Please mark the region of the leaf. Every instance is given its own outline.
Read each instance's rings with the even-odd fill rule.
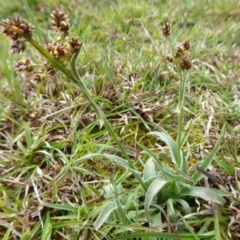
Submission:
[[[151,178],[155,176],[156,175],[155,166],[153,159],[150,158],[145,164],[144,167],[143,176],[143,180],[146,181]]]
[[[215,147],[214,148],[208,155],[207,157],[199,167],[203,169],[204,170],[206,170],[213,160],[216,154],[219,150],[221,146],[221,140],[222,140],[225,129],[226,124],[225,123],[222,129],[219,137]],[[196,171],[192,178],[196,181],[196,182],[200,180],[202,175],[199,171]]]
[[[183,208],[186,214],[190,214],[191,212],[191,208],[189,204],[184,200],[182,199],[174,199],[175,201],[182,205]]]
[[[101,211],[93,225],[97,231],[98,230],[99,230],[104,223],[105,223],[109,216],[113,211],[117,209],[117,204],[116,206],[115,202],[107,202],[107,203]]]
[[[150,219],[149,209],[153,199],[157,194],[163,187],[168,181],[165,180],[159,177],[157,177],[151,184],[148,189],[146,193],[145,202],[144,204],[146,213],[148,219]]]
[[[192,187],[190,188],[185,190],[182,194],[183,196],[187,196],[198,197],[203,199],[207,201],[213,201],[218,204],[224,204],[225,202],[225,198],[224,200],[223,196],[231,196],[231,193],[228,193],[217,189],[213,189],[201,187]]]
[[[184,172],[186,172],[186,161],[184,156],[181,150],[180,157],[180,159],[179,160],[178,153],[178,148],[177,144],[168,134],[161,132],[154,131],[150,133],[150,134],[154,135],[159,138],[169,146],[171,153],[173,162],[177,165],[176,167],[180,170]]]
[[[217,203],[213,203],[214,219],[214,223],[215,235],[215,239],[217,240],[221,240],[222,238],[221,239],[220,227],[219,210],[217,205],[215,204]]]
[[[42,233],[41,240],[51,240],[52,230],[52,225],[50,219],[50,213],[47,213],[47,215],[43,228]]]
[[[7,231],[3,237],[2,240],[6,240],[10,239],[10,234],[12,230],[12,227],[9,227]],[[0,223],[3,224],[3,223],[4,222]]]
[[[50,204],[46,203],[42,205],[45,206],[49,208],[57,209],[66,211],[75,212],[77,213],[79,211],[79,207],[75,206],[68,205],[62,204]]]

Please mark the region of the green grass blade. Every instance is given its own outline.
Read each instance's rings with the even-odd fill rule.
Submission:
[[[185,217],[182,217],[181,213],[180,216],[183,222],[188,230],[192,235],[195,240],[200,240],[200,239],[196,233],[195,232],[193,228],[186,220],[186,219],[183,218]]]
[[[34,16],[33,12],[32,12],[27,0],[23,0],[23,4],[26,10],[26,12],[31,22],[35,27],[36,36],[39,42],[42,43],[43,43],[43,37],[42,39],[41,29],[39,25]]]
[[[13,228],[9,227],[6,233],[5,233],[3,238],[2,239],[2,240],[6,240],[10,239],[9,236],[10,238],[10,234],[12,229]]]
[[[203,170],[206,170],[213,160],[216,154],[220,149],[221,147],[221,142],[225,131],[225,127],[226,125],[225,123],[222,129],[217,142],[216,145],[213,150],[209,153],[207,157],[200,166]],[[196,181],[196,182],[200,180],[202,175],[199,171],[196,171],[193,176],[192,178]]]
[[[213,203],[214,220],[214,226],[215,234],[215,238],[216,240],[220,240],[222,239],[221,236],[220,229],[219,214],[220,214],[218,210],[218,207],[216,203]]]
[[[41,235],[41,240],[51,240],[52,230],[52,225],[50,217],[50,213],[47,213],[47,218],[46,216],[45,222],[43,228],[42,237]]]

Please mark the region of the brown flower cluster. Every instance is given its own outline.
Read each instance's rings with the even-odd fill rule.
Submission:
[[[163,27],[162,30],[162,34],[163,32],[164,37],[168,37],[170,34],[170,24],[167,22],[166,22]]]
[[[177,50],[174,56],[166,56],[165,59],[166,60],[169,62],[173,62],[174,59],[177,63],[178,63],[180,68],[183,70],[187,70],[191,69],[192,65],[192,63],[189,59],[190,51],[190,45],[189,41],[186,41],[182,43],[177,47]],[[167,21],[163,26],[162,31],[163,34],[166,38],[170,36],[170,25]]]
[[[192,66],[192,64],[190,60],[189,59],[189,55],[190,45],[188,41],[186,41],[182,43],[178,47],[174,57],[178,60],[180,68],[183,70],[189,70]]]
[[[54,30],[57,32],[61,32],[65,35],[69,35],[69,28],[70,28],[68,15],[63,11],[61,10],[54,10],[51,15],[52,21],[53,27],[54,25]]]
[[[24,38],[31,38],[32,36],[33,27],[25,22],[18,18],[16,18],[12,20],[4,20],[0,25],[2,28],[2,32],[11,38],[12,42],[11,49],[13,53],[20,53],[20,52],[25,50],[26,48],[26,44],[25,46],[26,39]]]
[[[52,22],[53,28],[56,33],[61,34],[57,38],[55,42],[46,44],[45,48],[49,54],[62,64],[65,66],[68,64],[74,53],[78,52],[80,50],[82,43],[77,39],[71,37],[69,33],[70,26],[69,21],[68,15],[64,11],[60,10],[54,10],[51,15]],[[2,26],[2,32],[12,39],[12,44],[11,48],[13,53],[19,53],[26,49],[26,41],[29,41],[32,37],[33,27],[23,21],[19,18],[11,20],[6,20],[1,23],[0,26]],[[54,75],[55,72],[50,64],[46,62],[43,63],[43,68],[35,73],[34,80],[41,81],[49,75]],[[24,71],[30,72],[33,71],[33,65],[29,59],[25,58],[15,64],[15,68],[17,72]]]
[[[45,48],[50,54],[52,56],[62,64],[66,66],[73,55],[75,53],[79,51],[82,45],[82,44],[78,39],[70,37],[69,30],[70,28],[68,15],[63,11],[61,10],[54,10],[51,15],[52,21],[51,21],[54,27],[54,31],[61,34],[61,36],[57,38],[57,40],[56,41],[52,43],[48,43]],[[47,63],[44,65],[48,68],[48,72],[51,71],[51,66]]]
[[[33,67],[31,61],[29,59],[26,58],[22,59],[22,60],[15,63],[15,70],[18,72],[24,71],[28,72],[32,72],[33,71]]]

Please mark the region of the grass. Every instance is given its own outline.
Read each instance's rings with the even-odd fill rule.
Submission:
[[[240,139],[239,116],[240,111],[239,50],[238,1],[183,1],[146,1],[54,1],[43,4],[36,0],[34,4],[23,1],[24,11],[16,4],[4,4],[5,11],[0,12],[1,19],[11,17],[13,12],[36,27],[32,38],[24,34],[28,49],[18,55],[10,54],[10,42],[4,34],[0,35],[2,45],[0,55],[1,68],[0,115],[0,189],[0,214],[1,218],[0,235],[2,239],[191,239],[236,239],[240,236],[239,227],[239,147]],[[52,10],[62,8],[70,17],[70,34],[82,42],[81,50],[68,55],[68,63],[58,56],[50,54],[42,48],[47,41],[54,43],[60,35],[52,30],[50,15]],[[29,58],[34,64],[34,72],[14,72],[14,63],[21,61],[22,57]],[[183,55],[192,66],[189,70],[182,69],[180,63],[182,59],[174,57],[179,46],[186,41],[190,43],[190,49],[185,49]],[[170,36],[164,37],[162,29],[167,21],[171,24]],[[56,75],[51,75],[43,69],[46,60],[51,70],[53,65]],[[172,62],[165,59],[172,56]]]

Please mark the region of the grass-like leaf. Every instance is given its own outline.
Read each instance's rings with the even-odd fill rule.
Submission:
[[[213,160],[216,154],[219,150],[221,147],[221,143],[225,130],[225,128],[226,124],[223,125],[225,126],[223,126],[220,134],[218,138],[218,140],[215,146],[212,151],[208,154],[207,158],[204,160],[200,166],[202,169],[206,170]],[[201,176],[201,173],[198,171],[196,171],[193,176],[192,178],[196,181],[196,182],[200,180]]]
[[[50,213],[47,213],[47,216],[44,223],[43,230],[41,238],[41,240],[51,240],[52,229],[52,225],[50,215]]]

